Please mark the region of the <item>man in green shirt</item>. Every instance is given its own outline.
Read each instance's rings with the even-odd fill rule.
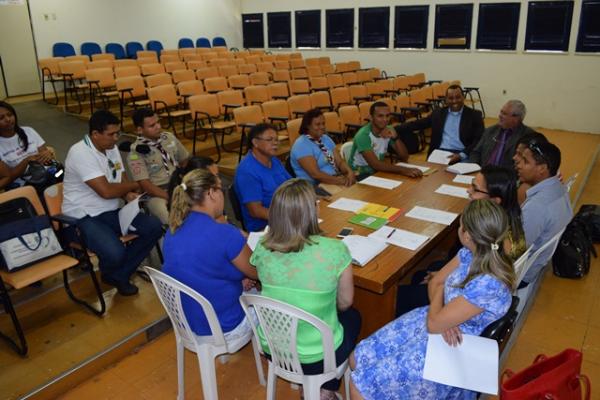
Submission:
[[[378,171],[396,173],[410,177],[418,177],[422,176],[422,172],[418,169],[399,166],[393,164],[385,161],[385,156],[388,151],[388,146],[392,146],[393,149],[402,161],[408,161],[408,152],[402,141],[398,139],[396,131],[389,125],[390,117],[390,110],[388,105],[383,102],[375,102],[370,109],[371,122],[362,127],[355,135],[349,159],[349,164],[352,169],[358,173],[358,181]]]

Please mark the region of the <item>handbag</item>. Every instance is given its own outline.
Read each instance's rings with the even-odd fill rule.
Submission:
[[[600,205],[595,205],[590,204],[586,205],[582,205],[577,215],[582,217],[587,223],[590,231],[591,236],[591,240],[595,243],[600,243]]]
[[[23,268],[60,253],[62,249],[51,225],[50,220],[46,215],[38,215],[29,201],[25,198],[16,198],[0,204],[0,260],[0,266],[10,272]]]
[[[501,377],[500,400],[540,400],[544,399],[563,400],[577,400],[582,399],[589,400],[591,393],[591,384],[589,379],[586,375],[580,374],[583,353],[573,349],[567,349],[551,358],[544,355],[538,355],[532,365],[517,373],[509,369],[505,370]],[[586,386],[586,394],[582,397],[582,386]]]

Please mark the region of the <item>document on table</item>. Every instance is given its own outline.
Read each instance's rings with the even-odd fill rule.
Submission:
[[[478,164],[474,163],[463,162],[459,162],[459,163],[454,164],[446,168],[446,171],[457,174],[467,174],[481,170],[481,168]]]
[[[328,207],[341,210],[346,211],[356,212],[368,204],[363,201],[352,199],[341,197],[332,203],[328,205]]]
[[[404,230],[388,226],[384,226],[369,235],[369,237],[385,241],[387,243],[414,251],[429,239],[429,237]]]
[[[435,193],[443,194],[455,197],[465,198],[465,199],[469,198],[469,196],[466,188],[444,184],[442,184],[439,188],[435,190]]]
[[[454,153],[447,151],[436,149],[431,153],[427,160],[428,162],[440,164],[448,165],[450,161],[450,157],[453,156]]]
[[[463,343],[454,348],[445,342],[441,334],[429,334],[423,373],[423,379],[451,386],[494,395],[498,394],[498,362],[499,358],[498,345],[495,340],[463,334]]]
[[[407,213],[405,215],[409,217],[426,221],[433,222],[445,225],[450,225],[458,216],[458,214],[450,212],[440,210],[417,206],[416,206]]]
[[[457,183],[466,184],[470,185],[472,182],[474,178],[474,176],[468,175],[461,175],[459,174],[458,176],[457,174],[453,180],[453,182]]]
[[[420,170],[424,173],[425,173],[430,170],[430,168],[426,166],[411,164],[403,162],[399,162],[394,165],[399,166],[400,166],[408,168],[415,168]]]
[[[395,180],[377,177],[375,176],[370,176],[366,178],[358,182],[358,183],[377,187],[387,189],[393,189],[401,185],[402,181]]]
[[[253,251],[254,251],[261,238],[267,233],[266,229],[265,231],[255,232],[250,232],[247,239],[247,244],[249,248]]]
[[[127,234],[129,230],[135,231],[135,228],[131,226],[133,221],[140,211],[139,203],[140,199],[144,194],[138,196],[133,200],[123,206],[119,211],[118,215],[121,232],[123,236]]]
[[[381,252],[388,246],[385,242],[380,240],[358,235],[347,235],[342,241],[345,243],[349,250],[352,258],[353,263],[360,266],[364,266]]]

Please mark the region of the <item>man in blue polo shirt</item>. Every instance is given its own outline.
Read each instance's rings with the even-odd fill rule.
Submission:
[[[240,163],[237,169],[234,181],[234,188],[242,206],[242,216],[246,230],[250,232],[260,231],[267,225],[268,211],[274,192],[282,183],[291,178],[290,174],[286,171],[282,164],[275,156],[278,148],[278,139],[276,129],[271,124],[259,124],[251,129],[248,138],[249,152]]]

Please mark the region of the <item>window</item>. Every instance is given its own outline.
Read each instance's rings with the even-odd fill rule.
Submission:
[[[525,44],[525,50],[566,51],[568,50],[573,7],[573,1],[534,1],[529,3],[528,10]]]
[[[359,8],[359,48],[389,48],[389,31],[390,7],[370,7],[368,8]]]
[[[584,0],[582,3],[579,31],[576,52],[600,52],[600,0]]]
[[[329,48],[350,48],[354,47],[354,9],[339,9],[337,10],[326,10],[326,46]]]
[[[320,10],[311,10],[307,11],[295,11],[295,18],[296,42],[296,47],[300,48],[304,47],[315,48],[319,48],[321,45],[321,14]]]
[[[244,48],[263,48],[264,46],[263,16],[264,15],[259,13],[257,14],[242,14],[243,32],[243,44]]]
[[[436,5],[435,34],[434,47],[442,49],[470,49],[473,4],[449,4],[447,5]]]
[[[271,48],[291,48],[291,12],[273,12],[271,13],[267,13],[268,31],[268,46]]]
[[[479,14],[476,49],[502,50],[515,50],[517,38],[520,9],[520,3],[483,3],[479,5]]]
[[[427,48],[428,17],[429,15],[429,6],[395,6],[395,13],[394,48]]]

